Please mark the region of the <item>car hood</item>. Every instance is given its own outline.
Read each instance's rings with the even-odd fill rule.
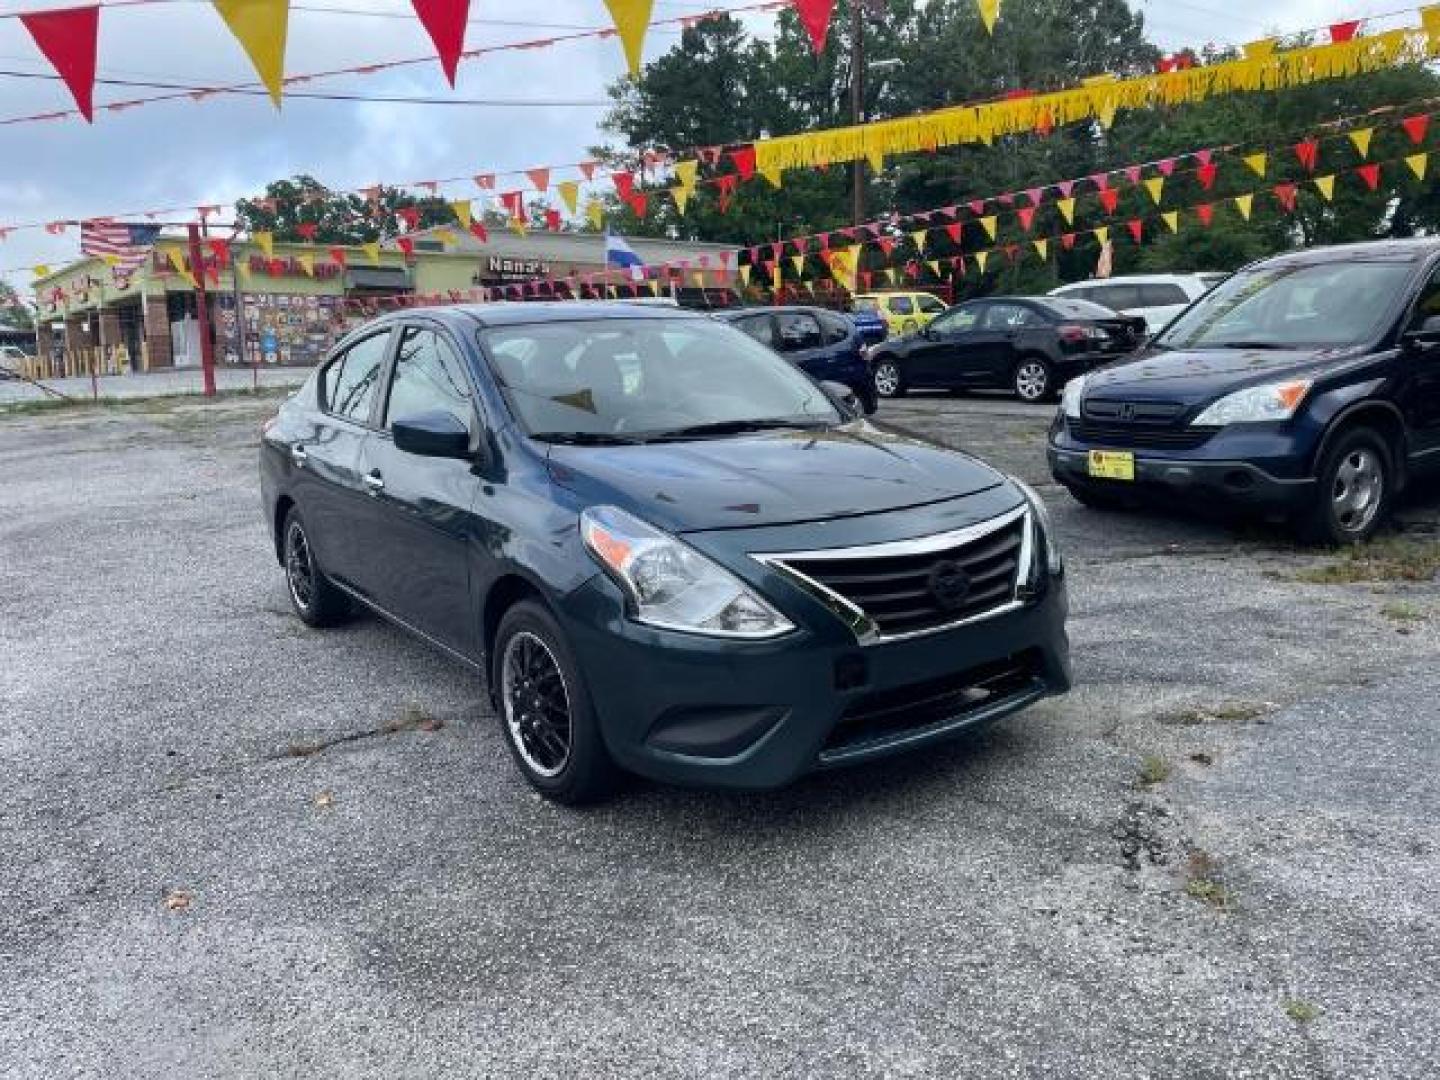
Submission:
[[[1257,383],[1304,374],[1315,367],[1357,350],[1307,349],[1284,350],[1235,348],[1183,350],[1152,349],[1129,359],[1105,366],[1090,373],[1086,378],[1085,396],[1101,398],[1123,397],[1137,400],[1195,401]]]
[[[776,525],[885,512],[966,496],[1004,483],[1004,475],[968,455],[859,421],[826,431],[775,431],[704,440],[608,447],[553,446],[547,457],[552,478],[593,505],[614,504],[672,532]]]

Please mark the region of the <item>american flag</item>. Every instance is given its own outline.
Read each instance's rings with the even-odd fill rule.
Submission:
[[[81,224],[81,250],[83,254],[102,259],[114,267],[131,273],[146,261],[149,249],[159,234],[160,226],[153,224],[127,224],[108,221],[88,221]]]

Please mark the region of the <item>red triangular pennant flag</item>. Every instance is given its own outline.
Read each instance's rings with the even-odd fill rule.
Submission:
[[[488,233],[483,223],[476,221],[472,221],[469,231],[479,240],[483,243],[488,243]]]
[[[1088,178],[1090,181],[1098,190],[1103,191],[1109,188],[1109,173],[1099,173],[1093,175]]]
[[[1076,181],[1072,179],[1056,182],[1054,186],[1058,189],[1063,197],[1068,198],[1072,196]]]
[[[556,232],[561,231],[563,221],[562,216],[560,211],[556,209],[546,209],[545,214],[546,227],[549,231]]]
[[[634,180],[633,173],[626,171],[620,171],[611,173],[611,179],[616,191],[622,199],[628,202],[632,198]]]
[[[1106,212],[1111,214],[1115,213],[1118,205],[1119,192],[1115,189],[1107,188],[1099,192],[1099,198]]]
[[[1072,232],[1063,234],[1060,238],[1062,246],[1065,250],[1072,250],[1076,241],[1076,234]]]
[[[896,242],[893,238],[886,236],[880,236],[877,241],[882,250],[887,257],[893,252]]]
[[[1319,146],[1318,139],[1311,137],[1295,145],[1294,149],[1298,159],[1307,171],[1314,172],[1318,162]]]
[[[308,242],[313,242],[316,236],[318,227],[316,223],[312,222],[303,222],[296,225],[296,233],[303,239]]]
[[[465,30],[468,19],[469,0],[412,0],[413,7],[420,21],[434,44],[447,80],[453,88],[455,84],[457,67],[464,45]]]
[[[1041,203],[1044,191],[1043,187],[1033,187],[1024,192],[1034,207],[1038,207]]]
[[[414,242],[412,238],[404,236],[396,237],[396,243],[407,259],[414,255]]]
[[[719,208],[722,213],[727,212],[739,178],[734,174],[726,174],[715,179],[719,197]]]
[[[1273,191],[1278,201],[1287,212],[1294,212],[1298,188],[1294,183],[1281,183],[1274,186]]]
[[[230,257],[230,248],[228,240],[220,238],[212,238],[207,241],[208,245],[218,260],[222,265],[228,264]]]
[[[93,122],[93,89],[95,80],[99,13],[99,6],[82,7],[20,14],[19,19],[29,32],[40,50],[51,63],[72,94],[78,109],[87,121]]]
[[[633,194],[630,198],[626,200],[630,208],[636,217],[643,218],[646,216],[648,205],[648,196],[642,192],[638,192]]]
[[[1032,228],[1034,219],[1036,212],[1036,208],[1032,206],[1017,209],[1017,216],[1024,230],[1028,231]]]
[[[1213,218],[1213,205],[1208,203],[1197,205],[1195,209],[1196,214],[1203,226],[1208,227],[1211,225]]]
[[[1417,145],[1424,140],[1428,128],[1429,114],[1420,114],[1402,119],[1402,126],[1412,142]]]
[[[814,52],[819,55],[824,49],[835,0],[792,0],[800,20],[808,35]]]
[[[945,226],[945,231],[953,243],[957,245],[961,244],[961,239],[962,225],[958,222],[954,222]]]
[[[329,253],[333,261],[343,268],[347,265],[347,254],[343,248],[337,246],[329,248]]]
[[[1137,218],[1127,222],[1127,227],[1132,237],[1137,244],[1141,243],[1143,239],[1143,224],[1142,220]]]
[[[1141,179],[1141,166],[1137,165],[1126,166],[1124,172],[1127,178],[1132,185],[1139,186]]]
[[[756,161],[756,153],[753,146],[748,146],[730,152],[730,156],[741,178],[747,181],[753,177]]]
[[[1196,177],[1203,189],[1208,191],[1212,188],[1215,180],[1218,169],[1216,165],[1212,162],[1207,162],[1200,165],[1196,171]]]
[[[526,170],[526,175],[538,192],[543,192],[547,190],[549,186],[550,171],[548,167],[539,167]]]
[[[1196,151],[1192,155],[1196,161],[1203,165],[1208,165],[1212,162],[1213,152],[1211,149],[1204,149]]]
[[[1172,175],[1175,169],[1176,163],[1173,158],[1165,158],[1156,163],[1159,171],[1163,176],[1168,177]]]
[[[1332,43],[1340,43],[1352,41],[1361,24],[1360,19],[1330,24],[1329,31]]]
[[[1377,190],[1380,179],[1380,163],[1370,163],[1359,167],[1356,170],[1370,191]]]
[[[972,213],[978,217],[984,215],[985,211],[985,200],[984,199],[973,200],[968,203],[968,207]]]
[[[405,223],[407,230],[412,231],[418,227],[420,215],[418,209],[414,207],[401,207],[396,210],[396,215]]]

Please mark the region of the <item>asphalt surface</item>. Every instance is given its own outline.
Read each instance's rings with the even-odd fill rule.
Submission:
[[[259,517],[253,450],[265,402],[238,400],[0,418],[0,1076],[498,1076],[1431,1077],[1440,1072],[1440,633],[1440,582],[1307,585],[1293,575],[1332,559],[1292,548],[1276,529],[1158,515],[1089,512],[1046,483],[1041,438],[1048,412],[995,399],[934,398],[885,406],[881,415],[972,449],[1042,485],[1069,555],[1077,689],[958,744],[758,795],[698,793],[638,783],[609,805],[578,814],[534,797],[510,764],[478,684],[465,670],[372,618],[316,633],[294,619]],[[1440,540],[1440,496],[1431,491],[1404,508],[1404,531],[1420,540]]]

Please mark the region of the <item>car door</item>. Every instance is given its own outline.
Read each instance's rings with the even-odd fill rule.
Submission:
[[[969,384],[981,387],[1008,387],[1017,356],[1017,344],[1026,329],[1041,324],[1044,320],[1025,304],[998,301],[989,304],[978,329],[971,337],[966,364]]]
[[[911,342],[904,378],[912,387],[958,387],[967,385],[972,340],[979,331],[988,303],[976,302],[953,308],[937,318]]]
[[[474,386],[458,345],[436,324],[413,320],[399,327],[379,426],[362,450],[362,474],[370,509],[365,534],[367,553],[365,574],[373,600],[387,612],[465,656],[478,653],[476,607],[472,599],[469,555],[474,505],[480,483],[470,460],[416,456],[396,448],[391,431],[395,420],[435,411],[449,412],[468,427],[475,445],[482,431]]]
[[[297,468],[291,494],[307,521],[318,564],[331,577],[362,592],[360,573],[364,564],[358,533],[369,510],[365,485],[361,478],[361,454],[369,435],[392,337],[388,326],[349,344],[322,368],[318,389],[318,408],[305,431],[291,444],[290,455]]]
[[[1440,347],[1402,350],[1396,361],[1398,371],[1396,401],[1404,415],[1411,453],[1420,468],[1440,468]],[[1421,290],[1404,330],[1440,330],[1440,269],[1436,269]]]

